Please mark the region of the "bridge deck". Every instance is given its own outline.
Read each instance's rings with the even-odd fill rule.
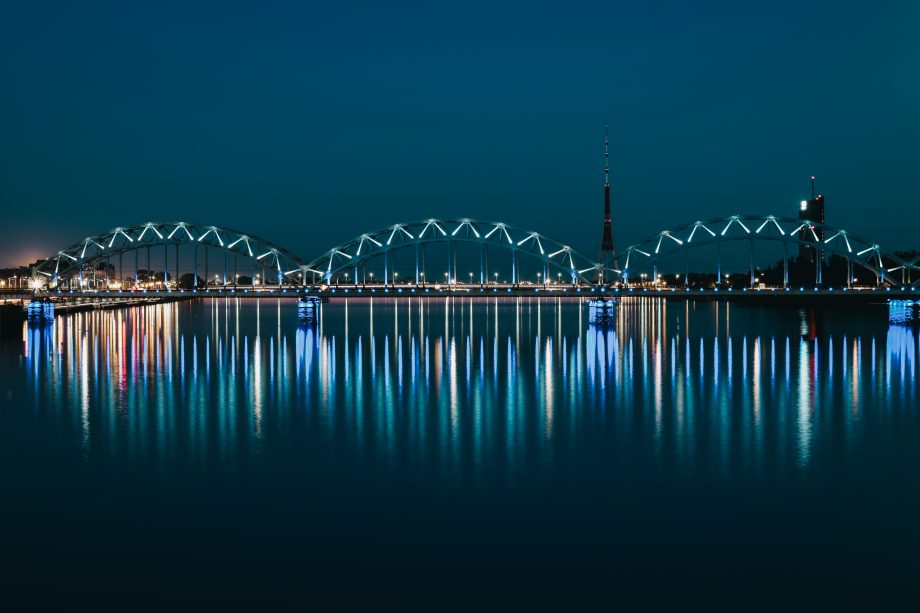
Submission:
[[[920,288],[820,288],[808,287],[782,288],[659,288],[649,287],[615,288],[559,286],[450,286],[377,286],[306,288],[287,287],[280,289],[223,288],[202,290],[146,290],[52,291],[47,294],[54,302],[75,305],[81,303],[142,301],[147,302],[169,300],[203,298],[295,299],[305,295],[317,297],[325,302],[367,297],[449,297],[482,298],[508,297],[515,298],[554,298],[579,299],[599,296],[624,297],[658,297],[673,300],[720,300],[776,302],[824,300],[828,299],[867,302],[881,302],[891,299],[920,300]],[[27,301],[32,297],[30,292],[11,290],[0,291],[0,298],[9,301]]]

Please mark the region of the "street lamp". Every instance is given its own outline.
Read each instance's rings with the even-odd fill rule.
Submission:
[[[469,277],[469,284],[472,285],[472,279],[473,273],[471,272],[468,273]]]

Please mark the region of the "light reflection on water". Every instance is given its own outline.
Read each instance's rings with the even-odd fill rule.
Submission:
[[[917,329],[880,320],[873,323],[806,311],[776,311],[718,303],[669,303],[656,299],[627,299],[620,305],[615,326],[589,326],[582,303],[553,300],[476,301],[435,299],[361,300],[325,306],[317,327],[298,325],[294,302],[229,300],[161,305],[60,317],[49,327],[24,327],[19,371],[3,373],[8,387],[22,381],[24,405],[53,424],[89,461],[213,472],[236,472],[279,450],[301,447],[324,450],[341,463],[363,463],[447,482],[480,483],[547,471],[588,454],[613,466],[635,456],[676,474],[731,480],[798,472],[848,456],[872,424],[893,425],[917,406]]]

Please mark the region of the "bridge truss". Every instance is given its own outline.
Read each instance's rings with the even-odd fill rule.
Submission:
[[[551,272],[573,285],[590,285],[600,279],[617,278],[619,284],[630,285],[639,270],[651,269],[653,281],[658,278],[660,261],[684,254],[684,284],[689,285],[688,251],[714,245],[718,254],[713,266],[717,285],[723,279],[722,244],[747,241],[750,251],[750,282],[754,286],[756,245],[768,242],[783,245],[783,285],[789,285],[789,260],[802,246],[816,254],[814,262],[823,262],[826,256],[837,255],[847,262],[847,284],[853,283],[855,266],[871,271],[879,285],[885,283],[917,286],[920,282],[920,256],[906,261],[876,244],[845,230],[815,222],[772,216],[734,216],[697,221],[659,232],[615,254],[611,261],[622,263],[623,269],[605,268],[569,246],[537,232],[502,223],[465,218],[433,219],[397,224],[360,235],[307,262],[268,240],[225,227],[181,222],[149,223],[116,228],[73,244],[36,265],[33,271],[52,287],[98,287],[99,275],[106,288],[113,287],[110,277],[113,270],[119,283],[126,280],[124,263],[134,271],[133,287],[140,287],[139,270],[150,276],[154,266],[150,252],[156,256],[156,275],[167,290],[172,272],[174,288],[181,272],[194,272],[196,283],[202,278],[210,285],[237,285],[241,259],[244,272],[251,273],[250,284],[305,287],[334,283],[364,284],[362,272],[370,261],[383,269],[382,284],[396,284],[395,254],[407,251],[414,255],[414,269],[398,280],[403,284],[441,283],[440,271],[446,270],[444,281],[448,285],[468,283],[484,285],[490,281],[489,251],[499,249],[511,255],[511,285],[522,285],[520,257],[528,258],[542,267],[542,282],[551,283]],[[458,277],[457,244],[478,252],[478,267],[466,261],[466,269],[478,268],[478,275],[470,271],[468,279]],[[426,274],[426,256],[437,259],[435,279]],[[822,283],[822,266],[815,265],[815,283]],[[427,253],[435,245],[437,253]],[[182,262],[180,246],[186,254]]]
[[[717,253],[714,272],[718,284],[722,278],[721,245],[728,242],[747,241],[750,249],[750,283],[754,285],[756,244],[763,242],[781,243],[783,247],[783,285],[789,285],[789,263],[791,246],[797,250],[803,246],[815,253],[815,283],[822,284],[822,266],[817,265],[827,256],[834,255],[844,258],[847,263],[847,285],[854,281],[854,266],[859,266],[875,275],[877,284],[894,283],[909,285],[920,282],[920,257],[907,261],[890,252],[884,251],[878,244],[842,229],[811,221],[773,216],[743,216],[737,215],[694,222],[661,231],[617,253],[615,259],[624,265],[622,269],[615,271],[627,285],[633,272],[638,267],[651,267],[653,280],[659,277],[659,262],[669,256],[684,253],[684,283],[689,284],[689,268],[687,256],[690,249],[716,245]]]
[[[95,278],[101,264],[105,287],[111,287],[110,270],[113,265],[120,282],[126,278],[124,274],[125,255],[134,252],[133,264],[128,257],[129,269],[133,268],[135,284],[139,283],[138,272],[143,270],[150,274],[154,269],[150,253],[156,256],[157,276],[166,287],[171,272],[175,273],[174,284],[182,271],[189,271],[188,254],[183,268],[180,258],[180,247],[193,250],[192,271],[205,280],[211,280],[210,272],[217,273],[215,283],[234,284],[238,275],[240,257],[244,262],[244,271],[250,272],[253,283],[259,278],[266,284],[303,283],[305,266],[301,260],[288,250],[256,236],[221,226],[195,224],[184,222],[149,222],[140,225],[117,227],[105,233],[89,237],[58,252],[35,267],[34,273],[47,279],[51,288],[69,285],[88,286],[89,275]],[[215,249],[220,257],[213,263],[209,256]]]
[[[502,222],[483,221],[466,218],[449,219],[434,219],[398,224],[360,235],[327,251],[307,264],[307,272],[313,275],[313,283],[327,283],[343,274],[350,274],[350,283],[359,284],[360,270],[372,259],[381,259],[383,263],[383,284],[395,283],[396,279],[391,257],[397,251],[414,250],[414,284],[422,285],[429,281],[441,281],[426,275],[426,247],[436,244],[446,246],[447,284],[464,283],[457,275],[456,244],[467,243],[478,247],[478,275],[470,276],[470,281],[482,285],[489,282],[489,248],[497,248],[511,252],[511,285],[521,284],[520,256],[531,258],[542,264],[541,278],[547,283],[551,278],[550,273],[554,272],[574,285],[578,284],[589,285],[601,269],[599,264],[565,244],[551,239],[535,231],[522,229]]]

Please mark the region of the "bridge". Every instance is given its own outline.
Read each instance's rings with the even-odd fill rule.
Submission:
[[[728,217],[694,221],[660,231],[615,253],[607,267],[570,246],[540,232],[501,222],[465,218],[431,219],[393,225],[363,233],[308,260],[256,235],[222,226],[172,222],[120,226],[65,247],[36,265],[29,285],[59,294],[127,296],[156,292],[206,296],[263,296],[294,295],[305,292],[339,296],[369,293],[433,292],[498,293],[517,295],[589,295],[593,293],[636,293],[676,296],[734,295],[770,295],[827,294],[862,289],[865,295],[916,293],[920,284],[920,256],[906,260],[853,232],[811,221],[773,216],[734,215]],[[745,250],[748,261],[744,275],[725,273],[723,247],[736,250],[731,260],[737,265],[739,248]],[[823,278],[828,259],[845,263],[846,276],[834,287]],[[771,281],[756,262],[772,252],[771,265],[783,262]],[[803,282],[800,250],[809,252],[813,273]],[[696,255],[692,275],[689,257],[696,252],[705,252],[710,261],[702,273]],[[790,267],[795,264],[798,279],[790,279]]]

